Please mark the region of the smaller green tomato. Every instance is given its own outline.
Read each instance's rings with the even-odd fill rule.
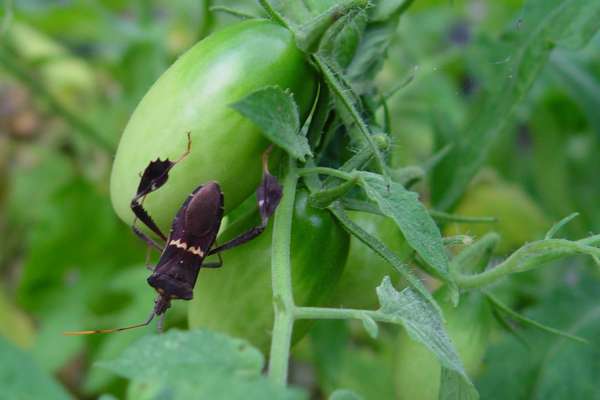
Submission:
[[[496,251],[500,254],[506,254],[528,242],[541,238],[550,226],[548,219],[540,208],[525,191],[518,186],[504,182],[493,176],[484,181],[476,183],[468,190],[456,209],[456,214],[471,216],[492,216],[497,218],[498,222],[492,226],[485,224],[451,224],[447,226],[444,233],[448,236],[466,233],[473,236],[482,236],[491,229],[500,234],[501,240]]]
[[[199,276],[189,310],[189,323],[192,328],[207,328],[245,339],[264,352],[268,351],[273,320],[273,309],[271,283],[271,250],[272,222],[260,236],[243,245],[222,253],[223,266],[216,270],[204,270]],[[316,209],[308,205],[308,194],[302,190],[297,193],[292,229],[291,252],[292,282],[295,304],[302,306],[323,306],[331,297],[342,273],[348,253],[349,237],[326,210]],[[217,240],[221,243],[254,223],[252,217],[245,220],[233,222]],[[309,325],[307,321],[298,321],[294,328],[294,341],[298,340],[307,332]]]
[[[446,328],[460,356],[468,376],[474,376],[478,373],[488,344],[490,332],[493,320],[490,306],[479,292],[470,292],[461,296],[459,307],[454,308],[447,300],[449,290],[444,286],[434,294],[434,298],[439,302],[446,320]],[[397,350],[395,374],[395,383],[398,400],[437,400],[438,396],[441,371],[441,366],[433,354],[424,346],[408,337],[404,330],[399,334]]]
[[[348,260],[334,299],[334,303],[350,308],[374,309],[378,307],[378,303],[375,289],[382,281],[386,275],[396,276],[396,272],[391,265],[354,236],[350,241],[350,248]],[[379,239],[402,260],[410,256],[411,250],[399,229],[392,220],[384,216],[363,212],[347,212],[352,221],[366,231]]]

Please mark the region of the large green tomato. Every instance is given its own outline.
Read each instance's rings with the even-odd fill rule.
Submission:
[[[350,249],[347,263],[336,293],[334,304],[350,308],[372,309],[379,307],[375,289],[387,274],[395,278],[397,274],[391,265],[353,235],[350,242]],[[380,240],[402,260],[407,258],[412,251],[396,224],[389,217],[363,212],[348,212],[348,216],[360,227]]]
[[[462,295],[459,306],[455,308],[447,301],[448,293],[447,287],[444,286],[434,294],[434,298],[439,302],[446,320],[446,328],[459,354],[467,373],[472,377],[478,373],[486,349],[493,320],[490,306],[482,295],[475,291]],[[421,344],[409,338],[404,330],[399,334],[397,350],[395,374],[395,382],[398,400],[437,400],[438,396],[441,371],[441,366],[433,354]]]
[[[207,328],[245,339],[264,351],[268,351],[273,320],[273,309],[271,283],[271,247],[272,223],[259,237],[243,245],[223,253],[223,266],[215,270],[202,270],[198,278],[189,310],[189,320],[191,328]],[[331,297],[345,265],[348,252],[349,237],[327,211],[308,206],[308,194],[301,190],[297,195],[292,228],[291,257],[293,290],[295,303],[302,306],[323,306]],[[241,224],[233,222],[219,238],[220,243],[251,225],[251,220]],[[308,329],[307,321],[297,321],[294,330],[294,340],[300,339]]]
[[[304,56],[296,47],[292,34],[280,25],[264,20],[251,20],[234,25],[215,33],[193,47],[177,60],[156,82],[142,100],[133,114],[122,136],[113,166],[111,181],[111,196],[116,213],[129,224],[134,218],[129,206],[139,184],[139,175],[151,160],[158,158],[175,160],[185,151],[187,140],[186,133],[191,132],[192,153],[172,170],[167,184],[147,198],[144,205],[160,227],[167,232],[175,212],[183,201],[198,185],[211,180],[217,181],[223,190],[226,212],[234,208],[250,195],[259,183],[261,175],[260,156],[269,143],[253,123],[242,116],[229,106],[266,85],[277,85],[293,93],[302,113],[306,113],[313,101],[316,85],[313,73]]]

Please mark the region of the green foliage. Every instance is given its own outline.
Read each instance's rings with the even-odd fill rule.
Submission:
[[[44,398],[50,400],[66,400],[71,398],[63,387],[59,384],[32,359],[31,355],[22,350],[18,349],[0,337],[0,356],[2,360],[0,364],[0,383],[2,386],[2,393],[0,397],[4,399],[39,398]]]
[[[457,374],[462,378],[462,382],[458,382],[460,378],[452,377],[451,379],[456,381],[451,384],[460,390],[468,393],[473,389],[469,389],[472,385],[451,340],[446,332],[438,312],[428,302],[424,301],[411,289],[405,289],[401,292],[396,292],[387,277],[377,289],[379,300],[381,305],[380,312],[401,323],[410,337],[414,340],[424,345],[435,354],[444,369],[448,370],[447,374]],[[456,397],[461,399],[469,397]]]
[[[495,397],[517,399],[556,399],[575,398],[598,399],[598,393],[595,378],[598,373],[598,343],[600,324],[597,301],[598,284],[594,278],[579,270],[560,274],[564,285],[549,293],[540,304],[527,310],[527,316],[588,340],[589,344],[583,344],[545,333],[533,328],[526,329],[522,336],[529,346],[525,347],[519,340],[511,336],[507,336],[491,347],[486,360],[487,367],[479,381],[482,398]],[[566,282],[578,282],[575,287]],[[510,368],[512,374],[506,374],[506,368]],[[518,364],[510,360],[519,359]]]
[[[355,393],[349,390],[345,389],[339,389],[332,393],[330,397],[329,396],[329,400],[361,400],[361,397]]]
[[[491,87],[491,92],[486,94],[485,99],[473,114],[473,117],[466,128],[466,134],[458,139],[457,145],[450,155],[436,170],[435,176],[436,182],[445,184],[434,185],[433,197],[436,205],[442,209],[448,209],[455,204],[471,179],[484,162],[492,146],[505,127],[506,122],[517,105],[527,93],[542,69],[548,61],[551,51],[556,47],[580,48],[586,44],[600,28],[600,4],[591,4],[585,0],[528,0],[519,18],[520,22],[515,30],[514,21],[509,25],[502,45],[507,62],[500,63],[493,76],[499,77],[499,82]]]
[[[464,384],[464,380],[454,372],[444,367],[425,346],[410,339],[409,335],[403,332],[398,336],[396,346],[395,383],[398,399],[410,399],[433,400],[442,396],[465,399],[476,398],[473,387]],[[492,324],[492,318],[491,309],[481,294],[475,292],[462,295],[460,304],[454,308],[448,300],[448,287],[442,287],[434,295],[441,305],[444,317],[444,323],[450,337],[455,346],[469,376],[475,376],[479,371],[481,362],[487,346]]]
[[[444,279],[448,279],[448,262],[439,230],[414,192],[407,191],[402,185],[392,182],[388,185],[382,177],[364,171],[361,175],[361,183],[368,197],[376,203],[383,214],[393,219],[411,247],[433,268],[435,272]]]
[[[130,394],[142,395],[146,398],[160,398],[167,395],[173,399],[205,398],[218,399],[275,399],[288,400],[305,398],[298,390],[277,388],[265,378],[261,377],[261,372],[264,365],[264,359],[260,352],[243,341],[207,331],[197,331],[183,332],[172,330],[165,334],[146,336],[125,350],[117,359],[98,363],[98,365],[132,381],[138,388],[132,388]]]
[[[268,87],[252,93],[238,102],[232,105],[236,110],[259,126],[262,132],[271,142],[284,149],[293,157],[301,161],[305,161],[305,157],[312,155],[307,139],[303,136],[299,135],[300,127],[300,118],[297,106],[293,99],[293,94],[284,92],[280,87]]]
[[[401,0],[280,0],[72,1],[67,4],[27,0],[4,2],[0,14],[0,130],[3,160],[0,164],[0,335],[0,380],[5,398],[70,398],[64,387],[76,398],[183,399],[386,399],[400,398],[472,400],[480,398],[535,399],[597,399],[599,322],[595,298],[600,280],[593,266],[600,263],[600,235],[585,236],[600,229],[599,196],[600,106],[600,5],[586,0],[540,0],[485,2],[485,12],[469,3]],[[116,158],[127,181],[111,188],[120,216],[130,222],[129,203],[143,169],[151,159],[180,156],[188,129],[192,131],[192,154],[174,169],[168,183],[144,202],[165,231],[182,199],[205,180],[218,180],[224,189],[227,215],[219,243],[227,239],[228,231],[255,217],[252,198],[233,211],[256,187],[262,152],[270,142],[283,150],[271,168],[285,187],[273,224],[257,240],[225,253],[223,270],[201,271],[193,304],[175,300],[166,320],[167,334],[153,335],[152,327],[105,336],[63,337],[61,331],[125,326],[145,320],[156,294],[146,283],[143,247],[111,210],[107,187],[114,148],[136,104],[133,119],[137,135]],[[188,315],[192,329],[199,325],[230,332],[255,344],[270,360],[246,342],[209,331],[184,331]],[[332,308],[323,307],[335,290],[346,260],[348,232],[352,235],[348,267]],[[214,68],[208,74],[203,56],[208,48]],[[308,214],[301,224],[294,215],[300,205]],[[223,28],[254,17],[271,19]],[[313,325],[309,341],[294,343]],[[239,26],[264,27],[263,33],[246,31]],[[189,48],[170,71],[159,79],[164,70]],[[214,32],[220,32],[194,48],[192,44]],[[250,34],[222,39],[241,29]],[[260,69],[269,58],[276,67]],[[485,358],[488,335],[494,340]],[[179,195],[164,201],[169,190]],[[498,323],[491,327],[490,310]]]

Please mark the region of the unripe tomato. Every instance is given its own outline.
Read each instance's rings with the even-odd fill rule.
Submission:
[[[217,270],[203,270],[198,279],[194,292],[194,297],[189,309],[189,321],[192,328],[206,328],[226,333],[236,337],[244,338],[264,352],[268,350],[273,320],[273,311],[271,281],[271,248],[272,222],[262,235],[243,245],[223,253],[223,266]],[[292,281],[295,304],[305,306],[322,306],[330,299],[343,270],[348,252],[349,236],[337,223],[327,211],[310,207],[308,203],[308,194],[301,190],[297,195],[292,226],[291,251]],[[225,240],[251,224],[232,224],[220,237],[218,241]],[[300,339],[308,329],[307,321],[297,321],[294,330],[294,340]]]
[[[350,241],[350,247],[349,256],[334,299],[334,304],[338,304],[348,308],[358,308],[371,309],[379,307],[375,289],[382,281],[386,275],[395,276],[395,271],[391,265],[358,239],[353,236]],[[396,224],[390,219],[384,216],[361,212],[348,212],[348,216],[360,227],[380,240],[402,260],[410,256],[411,250]]]
[[[201,183],[213,180],[219,182],[224,194],[226,212],[234,208],[250,195],[259,183],[261,175],[260,155],[269,144],[255,125],[229,106],[266,85],[276,85],[293,93],[302,113],[306,112],[312,104],[316,86],[313,74],[302,53],[296,48],[293,36],[287,29],[266,20],[251,20],[228,27],[210,36],[193,47],[177,60],[156,82],[142,100],[133,114],[122,136],[113,166],[111,181],[111,196],[115,210],[124,221],[130,224],[133,218],[129,205],[139,182],[139,175],[151,160],[158,158],[176,160],[186,148],[187,132],[191,132],[192,146],[191,154],[171,171],[169,181],[165,186],[147,198],[144,205],[160,227],[167,232],[175,212],[189,193]]]
[[[462,295],[459,306],[455,308],[447,301],[448,289],[444,286],[434,294],[434,298],[439,302],[446,320],[446,328],[459,354],[468,375],[472,377],[477,374],[487,347],[491,327],[493,320],[490,306],[479,292],[472,292]],[[395,383],[398,400],[438,400],[441,367],[434,355],[424,346],[408,337],[404,330],[399,334],[397,350],[395,374]]]
[[[501,235],[501,240],[496,250],[500,254],[506,254],[516,249],[529,241],[540,239],[549,228],[550,224],[543,212],[530,196],[517,185],[509,184],[491,176],[485,181],[476,183],[468,190],[456,209],[456,214],[471,216],[494,216],[499,220],[495,225],[483,224],[449,224],[444,231],[447,236],[466,233],[473,236],[478,237],[483,235],[492,229]]]

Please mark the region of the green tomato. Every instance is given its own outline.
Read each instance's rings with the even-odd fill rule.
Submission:
[[[350,241],[349,257],[335,296],[334,303],[349,308],[373,309],[379,307],[375,289],[382,281],[386,274],[396,278],[396,273],[392,266],[367,246],[355,237],[352,237]],[[411,250],[396,224],[387,217],[364,212],[347,212],[352,221],[366,231],[379,239],[402,260],[407,258],[411,254]]]
[[[459,354],[467,373],[472,377],[478,373],[488,344],[489,336],[493,320],[490,306],[479,292],[470,292],[461,296],[459,307],[454,308],[448,301],[448,289],[444,286],[434,294],[434,298],[439,302],[446,320],[446,328]],[[395,374],[395,383],[398,400],[437,400],[438,396],[441,371],[441,366],[433,354],[424,346],[408,337],[404,330],[399,334],[397,350]]]
[[[303,54],[296,48],[293,36],[287,29],[266,20],[251,20],[234,25],[215,33],[193,47],[177,60],[156,82],[142,100],[131,117],[120,141],[113,167],[111,181],[111,197],[116,212],[128,224],[134,219],[129,207],[139,182],[139,175],[151,160],[158,158],[175,160],[185,151],[187,140],[186,132],[191,132],[192,150],[188,157],[170,171],[169,183],[146,199],[144,205],[160,227],[167,231],[174,214],[183,201],[199,184],[212,180],[219,182],[224,194],[226,212],[234,208],[250,195],[259,183],[261,175],[261,154],[269,144],[255,125],[229,106],[266,85],[277,85],[293,93],[302,113],[306,114],[312,103],[316,86],[314,75]]]
[[[268,351],[273,320],[273,311],[271,281],[271,249],[272,223],[257,239],[223,253],[223,266],[219,269],[202,271],[198,279],[189,311],[189,323],[192,328],[207,328],[245,339],[263,351]],[[292,283],[295,303],[302,306],[322,306],[330,299],[343,270],[348,252],[349,242],[348,234],[337,223],[327,211],[308,206],[308,195],[304,190],[297,193],[292,229],[291,248]],[[252,226],[254,219],[233,224],[218,238],[219,243]],[[308,331],[307,321],[297,321],[294,330],[294,341],[298,340]]]
[[[476,237],[482,236],[491,229],[500,234],[501,240],[496,250],[498,254],[507,254],[528,242],[541,238],[551,225],[543,212],[531,197],[518,186],[504,182],[491,175],[487,180],[476,183],[468,190],[456,209],[456,214],[471,216],[497,216],[498,222],[492,225],[486,224],[449,224],[446,228],[444,233],[448,236],[465,233]]]

